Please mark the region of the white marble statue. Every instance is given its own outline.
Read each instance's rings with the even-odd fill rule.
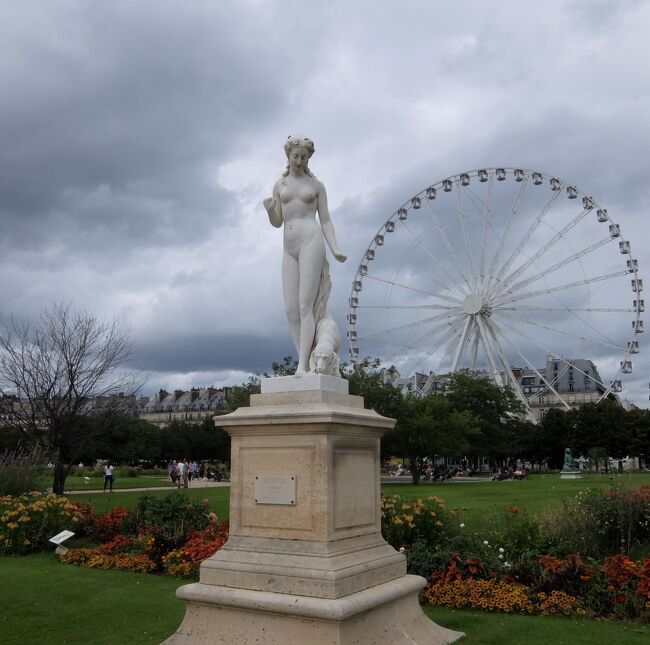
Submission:
[[[284,147],[288,160],[287,168],[273,188],[273,195],[263,200],[271,224],[279,229],[284,223],[284,249],[282,267],[283,291],[287,316],[293,341],[298,353],[297,374],[312,372],[338,375],[338,352],[340,344],[340,335],[335,323],[326,310],[331,285],[324,239],[337,261],[344,262],[347,258],[338,248],[333,225],[329,214],[325,186],[309,171],[308,162],[315,150],[313,141],[306,137],[289,135]],[[316,221],[316,212],[319,216],[320,226]],[[316,348],[318,353],[312,356]]]

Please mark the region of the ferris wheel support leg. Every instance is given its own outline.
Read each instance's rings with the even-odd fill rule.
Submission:
[[[475,318],[488,363],[493,375],[493,379],[497,385],[502,385],[501,377],[494,358],[487,333],[484,327],[484,322],[481,316],[477,316]]]
[[[495,347],[503,365],[511,385],[516,395],[525,407],[528,420],[534,423],[535,420],[526,398],[517,379],[516,378],[499,342],[496,331],[491,321],[489,319],[484,322],[492,338]]]
[[[458,364],[468,340],[471,320],[472,320],[470,316],[468,316],[465,322],[464,327],[462,334],[461,339],[456,350],[453,362],[452,370],[454,373],[457,369]]]

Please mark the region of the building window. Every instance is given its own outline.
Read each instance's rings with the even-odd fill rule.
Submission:
[[[540,395],[538,399],[539,405],[544,405],[545,403],[545,397]]]
[[[525,386],[529,386],[534,385],[535,381],[535,377],[526,377],[522,378],[522,385]]]
[[[539,413],[539,419],[542,420],[545,416],[545,410],[540,410]]]
[[[569,387],[569,391],[574,391],[574,384],[573,382],[569,382],[568,387]]]

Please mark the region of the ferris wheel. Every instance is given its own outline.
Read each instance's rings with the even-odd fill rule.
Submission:
[[[432,184],[405,202],[383,223],[362,255],[349,296],[348,335],[352,360],[362,356],[379,357],[385,366],[394,366],[403,377],[421,373],[422,390],[438,376],[464,370],[487,373],[500,385],[510,385],[525,405],[546,392],[567,408],[576,401],[560,390],[558,374],[566,370],[599,400],[622,389],[622,375],[633,372],[632,355],[639,352],[638,335],[643,332],[643,285],[629,240],[597,200],[561,178],[526,169],[500,167],[463,172]],[[544,387],[526,388],[521,374],[529,374]],[[554,364],[554,376],[542,368],[550,361]]]

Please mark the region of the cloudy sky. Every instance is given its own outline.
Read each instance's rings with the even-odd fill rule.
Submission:
[[[106,318],[121,317],[131,325],[137,349],[134,362],[149,378],[144,390],[239,383],[292,351],[281,296],[282,231],[272,228],[260,204],[285,166],[282,144],[289,133],[305,133],[317,143],[310,167],[325,184],[340,245],[350,260],[333,266],[330,311],[344,330],[350,286],[362,255],[379,227],[401,204],[430,184],[464,170],[501,165],[535,169],[567,180],[598,200],[630,239],[643,276],[650,263],[647,216],[650,199],[647,156],[650,149],[650,5],[644,1],[578,0],[535,2],[328,1],[111,1],[44,0],[0,4],[0,316],[36,317],[52,301],[66,301]],[[642,344],[623,394],[647,407],[650,351]],[[633,316],[612,317],[627,330]]]

